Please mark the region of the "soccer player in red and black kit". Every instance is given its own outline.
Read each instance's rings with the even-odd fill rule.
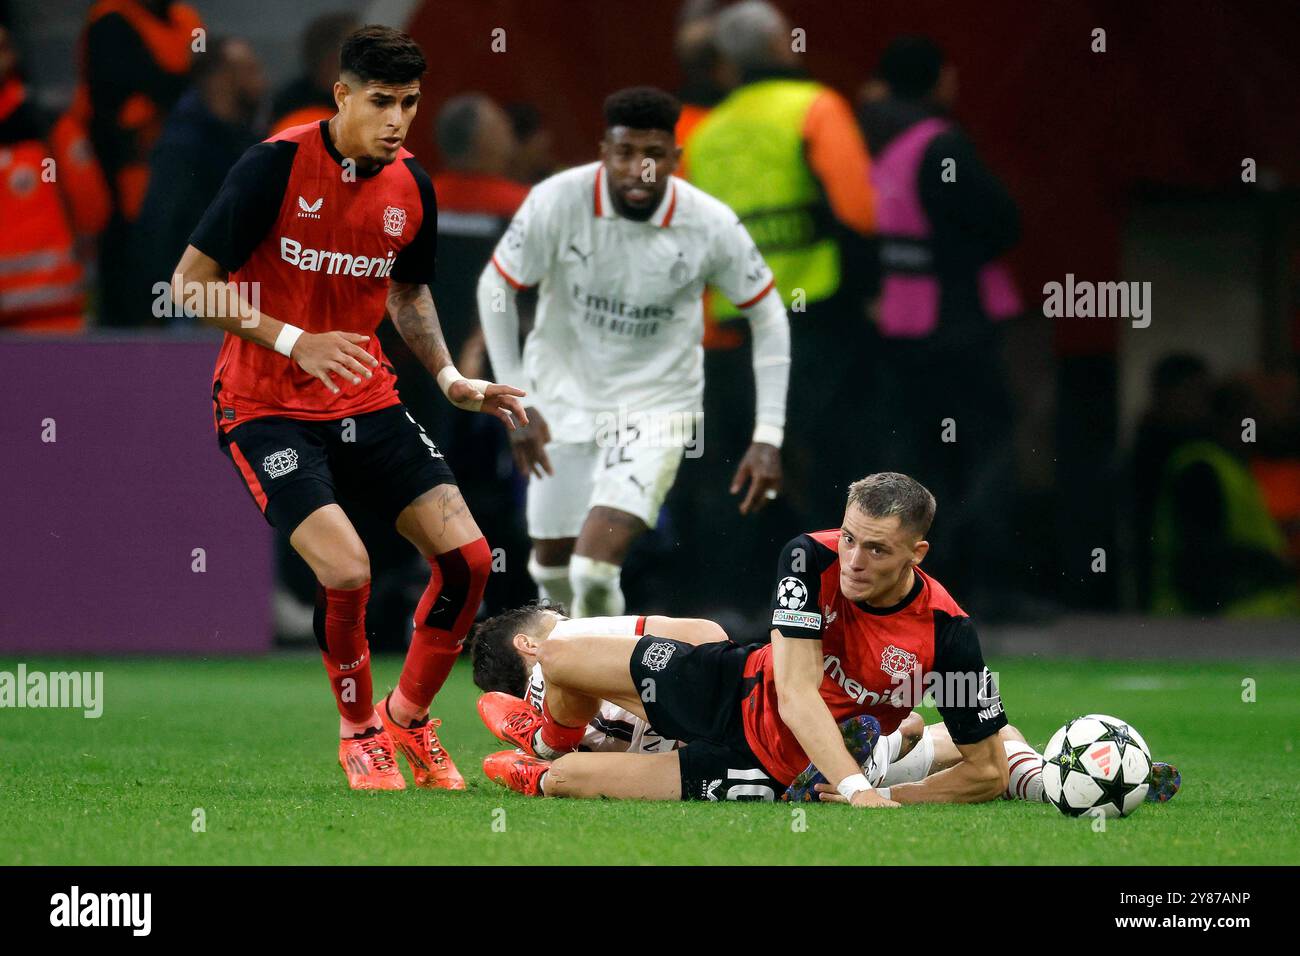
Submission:
[[[407,758],[417,786],[459,790],[465,783],[439,741],[428,708],[455,661],[479,606],[491,565],[490,549],[470,514],[441,453],[404,409],[374,331],[385,313],[455,406],[526,424],[517,389],[462,377],[451,362],[427,284],[433,279],[437,213],[432,181],[402,144],[418,106],[425,57],[410,36],[372,25],[350,35],[342,44],[334,118],[290,128],[247,150],[194,232],[173,278],[173,298],[226,332],[214,375],[213,398],[219,441],[265,516],[312,568],[320,584],[315,630],[341,715],[339,759],[353,789],[405,789],[394,749]],[[433,574],[415,612],[413,635],[398,687],[375,707],[365,624],[370,575],[367,551],[339,501],[377,509],[429,560]],[[253,289],[234,309],[204,307],[224,296],[190,295],[196,283],[210,294]]]
[[[880,472],[852,484],[841,528],[797,536],[782,551],[773,601],[770,644],[741,645],[726,641],[694,645],[650,634],[634,637],[571,633],[549,638],[538,651],[546,688],[541,714],[505,695],[486,695],[479,710],[496,734],[521,749],[488,756],[483,768],[493,780],[529,795],[663,799],[776,799],[811,761],[831,783],[821,788],[821,799],[872,808],[919,802],[980,802],[1000,797],[1008,784],[1008,764],[1001,734],[1009,723],[971,621],[938,581],[919,570],[936,504],[927,489],[905,475]],[[939,712],[961,757],[953,766],[913,783],[894,785],[887,796],[871,787],[845,744],[837,723],[865,713],[879,721],[881,734],[891,734],[910,712],[919,685],[936,691]],[[647,719],[658,733],[686,742],[680,750],[656,755],[574,752],[602,698]]]

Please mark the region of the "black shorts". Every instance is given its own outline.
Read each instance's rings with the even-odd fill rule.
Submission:
[[[756,682],[743,676],[746,660],[756,647],[724,641],[694,645],[646,634],[637,643],[630,662],[630,674],[644,705],[649,724],[661,735],[685,743],[679,753],[682,800],[733,800],[774,801],[784,792],[787,786],[774,779],[755,757],[744,736],[741,705]]]
[[[231,459],[269,524],[288,536],[307,516],[331,502],[366,507],[391,523],[409,503],[439,484],[455,484],[455,478],[439,450],[401,404],[379,410],[334,420],[319,421],[278,417],[256,418],[219,434],[220,449]]]

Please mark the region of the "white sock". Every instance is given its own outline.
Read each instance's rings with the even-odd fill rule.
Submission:
[[[533,748],[537,757],[543,760],[552,761],[556,760],[565,755],[569,751],[558,751],[550,747],[543,741],[540,728],[536,731],[532,741]]]
[[[1018,799],[1033,802],[1046,802],[1042,777],[1042,769],[1045,762],[1043,756],[1023,742],[1008,740],[1004,742],[1010,772],[1009,783],[1004,795],[1004,799]]]
[[[619,581],[621,570],[619,565],[574,554],[571,558],[569,568],[569,578],[574,598],[570,616],[577,618],[608,616],[620,616],[624,613],[625,604]]]
[[[927,727],[922,737],[908,754],[890,765],[882,783],[890,787],[905,783],[917,782],[929,775],[934,756],[934,742]]]
[[[534,552],[530,554],[527,567],[530,575],[538,589],[540,598],[548,603],[562,605],[568,614],[572,614],[573,592],[569,581],[570,573],[569,564],[554,566],[543,566],[538,563]]]

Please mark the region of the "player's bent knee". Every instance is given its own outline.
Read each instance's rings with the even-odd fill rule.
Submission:
[[[480,537],[458,549],[464,558],[472,585],[480,587],[485,585],[492,571],[492,551],[485,537]]]
[[[340,590],[354,590],[366,586],[372,579],[367,555],[362,550],[361,554],[332,560],[323,566],[315,569],[318,580],[326,588]]]
[[[1020,730],[1013,725],[1008,725],[1000,729],[998,735],[1001,740],[1006,741],[1014,741],[1024,743],[1028,742]]]
[[[924,719],[920,714],[912,712],[904,719],[899,728],[905,741],[910,745],[914,745],[923,736],[925,728]]]
[[[424,626],[452,631],[464,617],[477,614],[491,570],[492,556],[485,538],[481,536],[474,540],[451,550],[436,555],[429,560],[435,572],[434,581],[437,588],[436,592],[425,592],[437,595],[437,601],[427,608],[423,601],[416,614],[423,615]]]
[[[711,643],[729,640],[729,636],[722,626],[713,621],[702,619],[700,629],[700,639],[697,643]]]
[[[544,674],[548,680],[554,680],[561,677],[568,662],[573,658],[575,639],[571,637],[562,635],[555,635],[544,641],[538,651],[537,660],[542,668]]]

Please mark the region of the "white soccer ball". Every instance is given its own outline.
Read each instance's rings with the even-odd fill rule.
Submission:
[[[802,608],[807,601],[808,591],[802,581],[794,577],[786,577],[780,583],[778,590],[778,603],[783,609],[796,610]]]
[[[1149,749],[1140,734],[1124,721],[1108,715],[1092,714],[1073,719],[1054,734],[1045,748],[1042,778],[1046,795],[1051,803],[1069,817],[1096,812],[1108,817],[1128,815],[1143,803],[1148,789],[1152,762]]]

